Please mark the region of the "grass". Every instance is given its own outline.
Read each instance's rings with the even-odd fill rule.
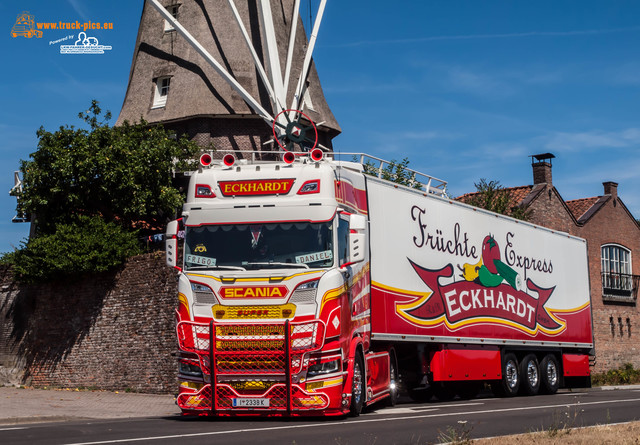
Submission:
[[[600,425],[592,427],[572,428],[561,430],[553,433],[549,430],[519,435],[506,436],[475,440],[471,443],[475,445],[512,445],[515,443],[520,443],[536,445],[590,445],[594,444],[619,445],[636,445],[640,444],[640,422],[632,422],[623,424],[609,425]]]

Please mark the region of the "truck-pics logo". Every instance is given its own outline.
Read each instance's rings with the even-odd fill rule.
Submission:
[[[43,36],[43,32],[37,29],[36,30],[36,25],[34,20],[34,16],[27,11],[23,11],[22,13],[18,15],[15,23],[12,28],[11,33],[12,37],[15,38],[21,36],[28,38],[36,37],[41,39]]]
[[[481,257],[476,264],[466,264],[458,267],[462,279],[446,285],[440,285],[439,278],[453,278],[454,268],[451,263],[439,270],[430,270],[420,266],[409,260],[415,271],[432,292],[413,302],[396,304],[396,313],[407,320],[420,325],[429,326],[445,323],[451,330],[476,323],[493,323],[514,327],[532,335],[540,331],[550,335],[557,335],[566,328],[566,322],[555,317],[544,307],[556,287],[545,289],[538,286],[530,279],[526,279],[526,288],[539,296],[535,298],[524,291],[522,278],[515,270],[501,261],[499,245],[492,235],[487,235],[482,242]]]

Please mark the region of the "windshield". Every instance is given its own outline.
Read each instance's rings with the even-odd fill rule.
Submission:
[[[333,222],[321,223],[299,223],[212,225],[196,227],[187,227],[185,243],[185,270],[204,269],[237,269],[242,270],[289,267],[312,268],[329,267],[333,265]]]

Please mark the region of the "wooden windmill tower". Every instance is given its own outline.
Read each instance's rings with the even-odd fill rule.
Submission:
[[[340,133],[340,128],[325,100],[311,55],[326,1],[321,0],[311,36],[308,42],[299,15],[299,0],[147,0],[144,5],[126,95],[117,123],[138,121],[142,118],[151,123],[161,123],[180,134],[186,134],[204,149],[234,150],[242,157],[242,151],[264,151],[279,150],[279,146],[293,150],[292,142],[297,142],[295,150],[304,150],[317,143],[322,148],[330,150],[332,139]]]

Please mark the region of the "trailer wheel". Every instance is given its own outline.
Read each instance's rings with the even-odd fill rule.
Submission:
[[[509,353],[504,355],[502,365],[502,379],[491,384],[494,395],[501,397],[512,397],[517,395],[520,385],[520,379],[518,363],[515,354]]]
[[[350,410],[351,416],[358,417],[362,411],[366,394],[366,382],[365,371],[362,356],[359,352],[355,357],[353,372],[352,390]]]
[[[390,392],[389,396],[386,400],[386,406],[395,406],[397,402],[399,395],[399,381],[397,367],[396,359],[394,351],[391,351],[389,356],[390,360],[390,369],[389,367],[390,375],[390,385],[389,383]]]
[[[537,395],[540,387],[540,372],[537,358],[534,354],[529,354],[520,362],[520,374],[522,378],[521,390],[524,395]]]
[[[540,365],[540,392],[547,394],[555,394],[559,387],[559,366],[558,361],[553,354],[548,354],[543,359]]]

